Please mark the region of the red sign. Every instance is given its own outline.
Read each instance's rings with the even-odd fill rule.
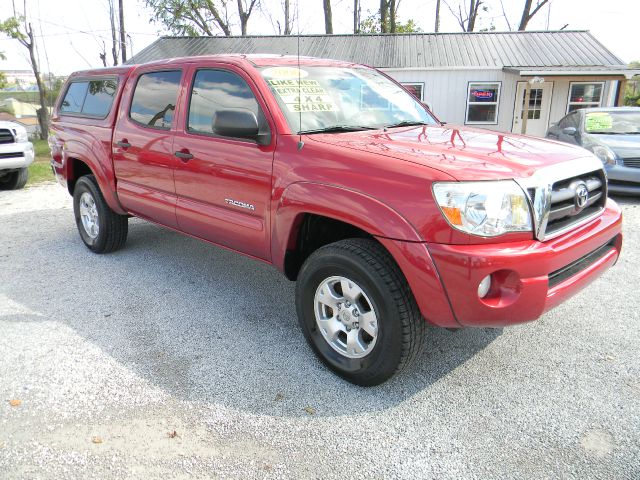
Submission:
[[[491,99],[494,95],[492,91],[474,90],[470,93],[477,98],[486,99]]]

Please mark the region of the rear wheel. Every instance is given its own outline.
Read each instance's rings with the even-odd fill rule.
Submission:
[[[7,174],[6,174],[0,178],[0,189],[5,190],[15,190],[24,188],[27,182],[28,178],[28,168],[26,167]]]
[[[421,350],[424,336],[425,323],[404,277],[388,252],[377,241],[366,239],[350,239],[324,246],[312,254],[303,265],[299,275],[296,296],[296,303],[299,321],[304,334],[312,348],[323,362],[336,373],[353,383],[364,386],[373,386],[381,383],[409,365],[418,355]]]
[[[95,253],[107,253],[117,250],[123,246],[126,241],[128,230],[128,219],[126,215],[120,215],[116,213],[109,207],[104,198],[93,175],[87,175],[80,178],[77,182],[74,189],[74,211],[77,227],[81,237],[86,246]]]

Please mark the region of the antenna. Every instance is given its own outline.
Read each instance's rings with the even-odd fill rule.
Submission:
[[[299,6],[299,0],[296,0],[296,12],[297,34],[297,55],[298,77],[298,96],[299,130],[298,132],[299,138],[297,148],[299,152],[303,148],[304,144],[301,133],[302,129],[301,89],[301,75],[300,52],[300,29]]]

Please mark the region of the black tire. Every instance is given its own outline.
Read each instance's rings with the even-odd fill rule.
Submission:
[[[426,327],[426,323],[420,312],[404,276],[390,254],[375,240],[365,239],[348,239],[322,247],[313,253],[304,263],[299,274],[296,292],[296,305],[299,322],[306,339],[319,358],[331,369],[346,380],[361,386],[372,386],[380,384],[407,367],[417,358],[422,350]],[[366,356],[359,358],[350,358],[337,351],[324,337],[316,321],[315,295],[319,287],[325,280],[335,276],[347,278],[356,283],[369,300],[377,319],[378,330],[376,339]]]
[[[0,177],[0,190],[16,190],[24,188],[27,182],[28,178],[28,168],[26,167]]]
[[[74,213],[77,227],[81,238],[85,245],[92,251],[96,253],[107,253],[115,251],[123,247],[126,241],[128,232],[128,217],[125,215],[120,215],[114,212],[108,205],[105,200],[93,175],[87,175],[80,178],[76,183],[73,194]],[[80,205],[83,194],[87,194],[95,203],[98,221],[98,229],[97,234],[91,235],[85,227],[81,218]]]

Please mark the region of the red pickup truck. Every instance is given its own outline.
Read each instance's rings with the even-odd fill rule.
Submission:
[[[502,326],[534,320],[587,285],[618,260],[622,242],[620,208],[607,197],[607,181],[601,161],[586,150],[553,141],[442,124],[426,107],[384,73],[362,65],[310,58],[229,55],[182,58],[145,64],[78,72],[69,78],[52,115],[50,143],[54,173],[73,197],[76,223],[83,242],[95,253],[111,252],[125,245],[129,215],[137,216],[273,265],[297,283],[296,304],[301,329],[314,351],[334,372],[359,385],[377,385],[408,365],[420,352],[426,323],[449,328]]]

